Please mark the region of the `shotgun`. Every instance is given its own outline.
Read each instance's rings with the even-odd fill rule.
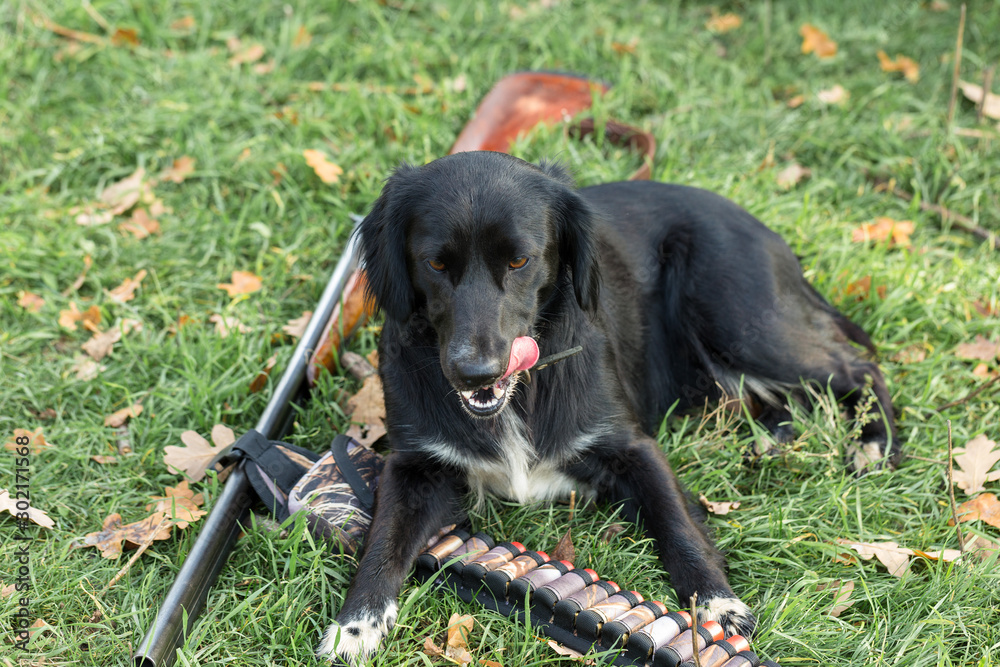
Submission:
[[[227,480],[222,492],[202,526],[198,537],[133,658],[134,667],[169,667],[176,660],[176,650],[190,631],[204,605],[211,587],[231,552],[241,527],[248,517],[251,505],[256,498],[244,469],[243,462],[239,462]],[[291,424],[290,404],[308,392],[305,376],[308,363],[358,261],[358,241],[353,231],[290,361],[255,427],[267,439],[279,439]],[[362,217],[351,214],[355,226]]]

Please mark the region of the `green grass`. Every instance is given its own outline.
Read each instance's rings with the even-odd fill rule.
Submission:
[[[247,385],[273,353],[280,371],[293,343],[274,334],[316,301],[349,231],[348,213],[365,211],[394,165],[443,156],[488,89],[504,74],[521,69],[567,69],[614,84],[594,112],[646,128],[658,139],[654,178],[709,188],[734,199],[789,239],[812,283],[869,332],[878,344],[909,456],[896,471],[854,479],[844,473],[841,458],[852,428],[829,403],[795,417],[800,436],[786,456],[748,467],[741,458],[756,431],[743,420],[695,415],[668,420],[660,437],[676,470],[692,492],[743,503],[737,511],[709,522],[729,558],[733,587],[761,618],[755,648],[785,665],[1000,665],[1000,585],[997,560],[956,564],[920,561],[901,579],[874,562],[837,563],[835,540],[893,541],[914,549],[954,548],[945,470],[948,419],[959,446],[978,433],[1000,437],[996,388],[939,414],[935,408],[965,395],[981,382],[952,350],[977,334],[995,336],[1000,320],[976,313],[974,301],[1000,306],[1000,254],[918,207],[872,187],[872,174],[1000,232],[998,133],[983,124],[981,137],[956,134],[945,127],[959,3],[940,13],[915,2],[729,3],[715,7],[742,15],[743,27],[715,37],[703,27],[714,7],[702,4],[473,1],[220,2],[94,0],[93,8],[110,25],[136,29],[138,48],[85,45],[75,53],[37,18],[107,37],[82,4],[15,0],[0,5],[0,439],[18,428],[41,429],[55,447],[32,457],[31,499],[58,522],[32,539],[31,614],[50,624],[24,654],[10,647],[15,596],[0,599],[0,663],[125,665],[195,538],[197,525],[154,545],[112,589],[100,592],[124,563],[69,546],[116,511],[128,522],[144,518],[147,499],[181,480],[162,465],[162,451],[189,428],[206,435],[216,422],[242,432],[254,425],[268,393],[248,394]],[[260,525],[240,539],[177,663],[183,665],[313,664],[312,647],[342,601],[355,562],[311,540],[299,522],[281,533]],[[572,525],[580,565],[676,606],[650,543],[631,528],[607,544],[599,538],[616,516],[603,506],[580,509],[570,525],[565,505],[517,508],[492,501],[477,519],[477,528],[544,550]],[[419,652],[426,635],[440,640],[451,613],[473,613],[472,656],[506,665],[545,665],[561,660],[524,628],[440,592],[410,586],[402,592],[404,611],[379,664],[441,664]],[[194,175],[155,188],[168,207],[160,235],[137,241],[111,226],[81,227],[66,213],[141,166],[155,174],[184,154],[198,161]],[[531,133],[513,151],[526,159],[560,158],[585,185],[628,176],[636,160],[611,146],[568,140],[559,128]],[[129,317],[144,325],[123,338],[94,380],[76,380],[72,360],[89,333],[60,330],[56,319],[70,303],[101,308],[102,328]],[[961,76],[976,81],[1000,58],[1000,4],[985,1],[970,5]],[[337,377],[323,382],[289,439],[320,451],[346,423],[335,398],[353,383]],[[851,243],[851,229],[880,215],[916,221],[912,250]],[[102,418],[141,399],[146,410],[127,427],[133,453],[101,466],[89,457],[113,452],[118,437]],[[808,21],[827,31],[841,50],[829,61],[800,54],[799,26]],[[271,72],[228,65],[227,38],[264,45]],[[235,270],[251,270],[264,278],[263,291],[233,300],[215,286]],[[345,170],[339,184],[323,185],[301,157],[309,148],[323,150]],[[878,69],[877,50],[913,57],[922,67],[918,84]],[[0,517],[0,589],[13,580],[15,522]],[[855,604],[836,619],[826,614],[833,597],[817,585],[853,580]],[[143,268],[149,272],[134,300],[118,305],[105,293]],[[253,332],[220,339],[207,319],[214,314],[237,315]],[[791,158],[812,170],[811,178],[786,191],[774,176]],[[846,285],[867,275],[886,296],[844,297]],[[851,92],[844,106],[820,104],[814,94],[838,83]],[[976,129],[975,107],[960,98],[953,125]],[[0,489],[14,486],[14,457],[1,450]],[[910,345],[922,345],[927,358],[906,364],[892,358]],[[16,305],[22,290],[46,299],[38,314]],[[94,263],[79,289],[70,290],[87,254]],[[997,529],[967,523],[968,530],[1000,542]],[[354,342],[360,352],[373,347],[374,330]],[[170,327],[184,314],[195,321],[175,335]],[[313,36],[307,47],[294,45],[301,26]],[[797,93],[808,99],[794,110],[784,102]],[[205,483],[210,505],[220,487]],[[170,27],[189,15],[193,28]],[[759,168],[771,152],[777,166]]]

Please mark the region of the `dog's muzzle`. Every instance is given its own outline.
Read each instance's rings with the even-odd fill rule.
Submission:
[[[537,344],[531,337],[523,336],[515,339],[512,345],[507,369],[504,375],[494,383],[474,390],[459,391],[463,405],[468,412],[476,417],[489,417],[498,413],[508,402],[513,388],[516,384],[516,374],[532,367],[538,361],[539,353]]]

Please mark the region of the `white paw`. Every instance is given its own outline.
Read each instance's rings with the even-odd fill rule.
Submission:
[[[378,648],[383,638],[387,636],[395,622],[398,610],[397,603],[391,602],[381,614],[369,614],[357,619],[342,623],[334,622],[329,626],[316,650],[316,655],[320,657],[328,656],[331,660],[335,657],[352,665],[358,664]]]
[[[847,450],[847,455],[849,463],[849,469],[857,473],[861,474],[882,468],[885,455],[883,451],[884,443],[877,441],[871,441],[861,444],[851,444]]]
[[[712,620],[718,622],[723,628],[726,637],[738,634],[750,640],[757,621],[747,605],[737,598],[725,597],[711,598],[699,611],[699,621],[706,621]]]

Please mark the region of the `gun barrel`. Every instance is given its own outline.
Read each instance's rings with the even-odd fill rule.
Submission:
[[[254,499],[252,489],[241,461],[230,475],[217,501],[203,523],[198,537],[133,658],[134,667],[169,667],[176,660],[176,650],[192,627],[205,604],[209,590],[226,561]],[[323,330],[342,294],[348,280],[358,264],[358,240],[352,233],[308,324],[255,429],[269,439],[278,439],[289,412],[290,404],[302,388],[309,360],[321,337]],[[352,215],[355,224],[361,216]]]

